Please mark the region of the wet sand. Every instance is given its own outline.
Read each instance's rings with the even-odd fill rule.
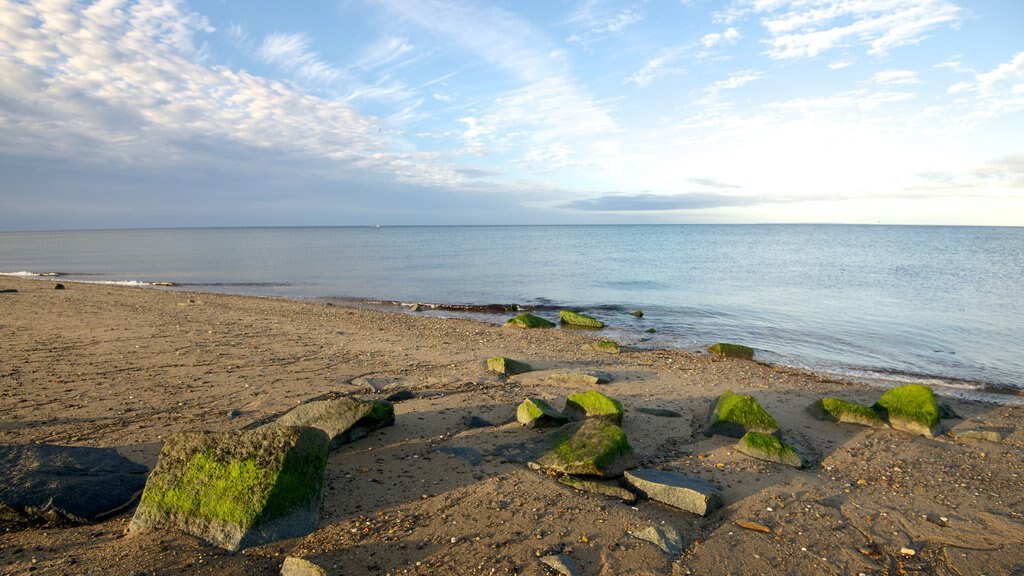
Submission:
[[[91,526],[5,526],[0,541],[0,571],[4,574],[277,574],[286,555],[305,557],[339,574],[547,574],[537,556],[557,551],[573,559],[584,574],[1024,574],[1024,412],[1022,408],[946,399],[964,419],[946,421],[957,428],[991,426],[1009,431],[1003,443],[975,442],[945,436],[935,439],[815,420],[803,408],[825,394],[871,404],[881,391],[753,362],[675,352],[626,350],[617,356],[581,349],[600,333],[574,330],[520,330],[455,319],[443,319],[286,300],[68,283],[61,292],[50,282],[0,278],[0,302],[0,443],[116,447],[124,456],[153,467],[163,439],[182,430],[224,431],[258,423],[312,398],[339,394],[374,400],[407,389],[416,397],[395,404],[397,423],[330,454],[319,530],[305,537],[259,546],[233,555],[178,532],[125,535],[132,511]],[[543,433],[515,423],[515,407],[527,396],[541,396],[560,408],[566,395],[586,388],[549,381],[531,372],[508,379],[486,371],[485,359],[499,354],[529,363],[537,370],[603,371],[614,377],[599,390],[622,401],[627,411],[623,426],[642,466],[684,472],[720,487],[726,506],[704,518],[646,500],[632,505],[570,488],[507,457],[507,446],[530,442]],[[804,471],[759,461],[735,452],[735,439],[701,434],[710,401],[725,390],[752,394],[781,424],[784,437],[805,450],[814,464]],[[674,559],[628,533],[665,522],[682,531],[684,554]],[[665,408],[682,414],[677,418],[650,415],[639,408]],[[747,520],[770,527],[769,534],[737,525]],[[476,428],[466,424],[474,416],[494,425]]]

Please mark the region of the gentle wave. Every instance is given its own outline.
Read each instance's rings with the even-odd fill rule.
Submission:
[[[57,277],[62,276],[62,273],[56,272],[47,272],[39,273],[27,271],[19,271],[15,272],[0,272],[0,276],[28,278],[51,277]]]

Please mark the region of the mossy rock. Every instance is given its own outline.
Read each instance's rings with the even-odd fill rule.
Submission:
[[[561,310],[559,315],[561,323],[576,326],[594,328],[602,328],[605,326],[604,322],[600,321],[588,316],[567,310]]]
[[[644,312],[641,310],[636,310],[630,313],[633,317],[641,318],[644,316]]]
[[[872,408],[877,412],[895,429],[931,438],[941,434],[943,430],[941,422],[941,411],[931,388],[924,385],[911,384],[893,388],[882,395]]]
[[[742,345],[726,343],[716,343],[708,348],[708,351],[716,356],[728,358],[735,358],[749,360],[753,359],[754,351],[752,348]]]
[[[528,313],[523,313],[507,321],[504,326],[509,327],[532,328],[551,328],[555,326],[555,324],[545,319]]]
[[[149,478],[130,526],[132,532],[169,528],[175,528],[231,551],[273,541],[307,535],[317,528],[328,448],[328,436],[322,430],[306,427],[272,426],[250,431],[233,431],[221,433],[184,432],[169,437]]]
[[[747,432],[735,446],[738,451],[749,456],[766,461],[774,462],[802,469],[806,464],[806,460],[797,450],[774,435],[757,432]]]
[[[622,351],[620,345],[616,342],[608,340],[603,341],[593,342],[584,345],[583,348],[589,350],[613,354],[618,354]]]
[[[879,416],[872,408],[857,403],[834,398],[823,398],[813,403],[807,407],[807,412],[819,420],[830,420],[835,422],[855,424],[871,427],[882,427],[886,425]]]
[[[775,419],[762,408],[752,396],[733,393],[727,390],[712,403],[705,435],[719,434],[739,438],[749,431],[771,434],[778,432],[779,426]]]
[[[395,421],[394,408],[391,402],[381,400],[371,401],[361,401],[350,398],[337,398],[339,399],[310,402],[298,406],[266,426],[309,426],[323,430],[330,438],[330,449],[364,438],[371,432],[380,428],[393,425]]]
[[[532,371],[532,367],[527,363],[518,361],[503,357],[492,357],[487,360],[487,370],[508,376]]]
[[[636,466],[636,459],[625,433],[620,427],[604,419],[588,419],[583,421],[566,425],[551,434],[546,451],[538,459],[536,463],[540,468],[566,474],[605,477],[616,477],[621,475],[625,470]]]
[[[616,424],[621,424],[624,412],[622,403],[596,390],[570,395],[567,400],[563,413],[571,419],[577,421],[589,418],[604,418]]]
[[[565,424],[570,420],[567,416],[557,410],[544,400],[536,397],[528,397],[517,407],[517,421],[530,428],[558,427]]]

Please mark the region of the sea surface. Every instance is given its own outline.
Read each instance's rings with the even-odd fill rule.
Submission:
[[[49,280],[99,282],[178,289],[324,300],[405,310],[404,303],[423,303],[425,314],[502,322],[513,315],[514,305],[556,321],[560,307],[583,311],[611,325],[603,333],[629,346],[697,350],[719,341],[747,344],[761,360],[885,386],[918,381],[942,388],[944,393],[982,397],[1010,403],[1024,403],[1024,228],[803,225],[708,225],[608,226],[230,228],[0,233],[0,273]],[[629,314],[642,309],[642,319]]]

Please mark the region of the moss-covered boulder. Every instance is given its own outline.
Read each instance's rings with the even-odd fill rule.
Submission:
[[[555,324],[545,319],[528,313],[523,313],[505,322],[504,326],[508,327],[531,328],[551,328],[555,326]]]
[[[569,420],[567,416],[557,410],[544,400],[536,397],[528,397],[517,407],[517,421],[530,428],[534,428],[557,427],[566,424]]]
[[[508,376],[532,371],[532,367],[527,363],[510,359],[505,357],[492,357],[487,360],[487,370]]]
[[[616,342],[608,340],[593,342],[584,345],[583,348],[588,350],[613,354],[618,354],[622,351],[620,345]]]
[[[924,385],[911,384],[897,387],[887,391],[879,399],[872,408],[877,412],[895,429],[931,438],[941,434],[943,430],[940,409],[931,388]]]
[[[561,310],[559,315],[561,323],[576,326],[594,328],[602,328],[605,326],[604,322],[600,321],[588,316],[567,310]]]
[[[220,433],[185,432],[174,435],[166,441],[155,467],[149,478],[130,526],[130,532],[175,528],[231,551],[282,539],[303,536],[317,529],[329,438],[321,429],[277,426],[248,431],[235,431]]]
[[[735,446],[738,451],[749,456],[766,461],[774,462],[802,469],[806,464],[806,460],[798,451],[775,435],[756,432],[747,432]]]
[[[547,442],[546,451],[537,459],[536,464],[539,468],[566,474],[605,477],[618,477],[626,470],[636,466],[636,458],[624,432],[620,427],[604,419],[588,419],[582,422],[568,424],[553,432]]]
[[[708,348],[709,352],[719,357],[736,358],[748,360],[753,359],[754,351],[752,348],[742,345],[726,343],[716,343]]]
[[[775,419],[762,408],[752,396],[743,394],[737,394],[727,391],[712,402],[707,421],[705,435],[709,436],[717,434],[739,438],[750,431],[772,434],[778,432],[779,426]]]
[[[879,416],[872,408],[857,403],[834,398],[825,397],[807,406],[807,412],[819,420],[828,420],[836,422],[856,424],[871,427],[882,427],[886,425]]]
[[[616,424],[621,424],[624,412],[621,402],[595,390],[570,395],[567,399],[563,413],[571,419],[577,421],[589,418],[604,418]]]
[[[267,426],[309,426],[323,430],[328,436],[332,450],[342,445],[365,437],[371,432],[383,427],[393,425],[395,421],[394,408],[391,402],[379,400],[366,402],[350,398],[337,398],[339,399],[311,402],[300,405]]]

